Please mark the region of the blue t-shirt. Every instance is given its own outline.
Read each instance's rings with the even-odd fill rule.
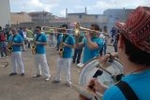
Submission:
[[[9,36],[8,42],[21,43],[23,42],[23,38],[18,34],[14,36]],[[13,45],[12,48],[13,48],[12,52],[15,52],[23,50],[22,49],[22,45]]]
[[[23,30],[19,30],[19,34],[24,40]]]
[[[84,50],[83,59],[83,63],[86,63],[87,62],[94,57],[99,55],[99,52],[100,50],[103,46],[103,40],[98,37],[93,37],[92,39],[91,37],[91,41],[97,43],[98,44],[98,48],[96,49],[91,49],[89,48],[87,43],[87,39],[85,37],[84,44]]]
[[[150,100],[150,70],[145,70],[147,71],[139,72],[141,73],[132,74],[125,76],[122,80],[128,83],[130,86],[135,92],[139,99],[140,100]],[[114,85],[107,90],[105,92],[102,100],[126,100],[124,95],[123,94],[117,86]],[[132,100],[132,97],[131,98]]]
[[[36,50],[36,54],[45,54],[46,53],[45,46],[46,45],[38,44],[36,46],[35,52]],[[35,38],[36,41],[39,42],[47,42],[47,38],[45,34],[41,33],[39,34],[37,34]]]
[[[63,56],[63,58],[71,58],[72,56],[72,48],[68,47],[64,47]],[[72,35],[68,35],[64,42],[69,45],[72,45],[72,47],[75,43],[75,41]]]

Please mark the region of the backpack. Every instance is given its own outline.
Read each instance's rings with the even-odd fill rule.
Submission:
[[[6,38],[3,32],[0,32],[0,41],[5,41],[5,37]]]

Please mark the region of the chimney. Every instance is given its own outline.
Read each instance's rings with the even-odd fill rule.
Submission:
[[[68,18],[68,9],[66,7],[66,18]]]
[[[87,8],[85,6],[85,14],[87,14]]]

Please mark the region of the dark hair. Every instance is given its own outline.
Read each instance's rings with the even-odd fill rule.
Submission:
[[[41,26],[36,26],[36,28],[41,30]]]
[[[104,32],[108,32],[107,27],[108,26],[104,26],[104,30],[103,28]]]
[[[125,45],[125,52],[128,56],[128,59],[134,63],[137,64],[141,65],[150,66],[150,53],[145,52],[141,50],[138,48],[133,44],[126,38],[124,38],[126,37],[122,35]]]
[[[96,31],[100,31],[100,29],[99,25],[95,24],[91,24],[91,28],[92,26]]]
[[[68,26],[67,24],[63,24],[62,27],[62,28],[66,28],[67,30]]]

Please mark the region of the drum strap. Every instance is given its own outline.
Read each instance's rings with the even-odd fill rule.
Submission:
[[[122,91],[122,92],[126,98],[126,100],[139,100],[133,89],[125,82],[124,81],[121,81],[115,85]]]

